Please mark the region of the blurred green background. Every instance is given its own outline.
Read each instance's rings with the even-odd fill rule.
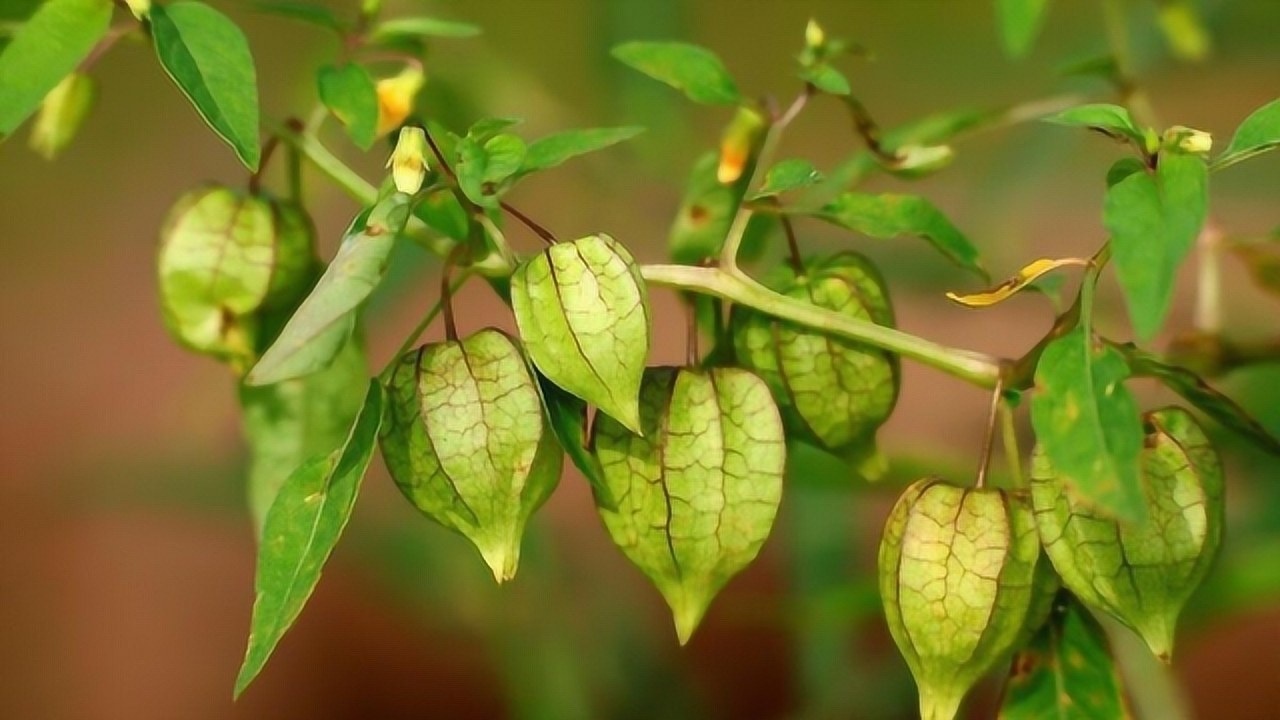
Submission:
[[[309,606],[255,686],[234,706],[230,700],[253,599],[253,539],[243,500],[244,457],[232,378],[222,367],[176,348],[160,323],[153,268],[158,226],[172,200],[199,181],[244,182],[244,171],[165,78],[145,43],[125,41],[94,69],[102,93],[81,135],[58,162],[44,163],[17,138],[0,146],[2,413],[0,417],[0,716],[15,718],[906,718],[914,712],[914,688],[884,629],[874,585],[874,553],[881,523],[900,485],[927,471],[968,482],[976,466],[988,396],[936,372],[908,363],[899,409],[880,436],[895,468],[886,485],[868,488],[837,464],[815,455],[796,455],[780,520],[759,560],[725,589],[688,648],[679,649],[659,596],[608,542],[582,479],[571,473],[530,530],[520,577],[499,589],[467,544],[414,513],[377,464],[347,532]],[[873,50],[874,59],[847,64],[857,94],[885,126],[960,106],[1000,106],[1071,89],[1106,97],[1105,86],[1059,79],[1056,66],[1106,51],[1097,2],[1057,0],[1031,57],[1015,63],[1001,53],[991,2],[975,0],[492,0],[488,2],[387,2],[387,16],[420,12],[475,22],[486,30],[478,40],[437,42],[429,59],[428,113],[459,129],[481,115],[523,116],[526,138],[572,127],[642,124],[650,131],[623,146],[580,160],[523,184],[510,199],[563,237],[607,230],[647,262],[664,260],[666,234],[693,158],[714,145],[730,110],[699,107],[610,59],[608,47],[627,39],[683,39],[716,49],[747,91],[788,97],[797,89],[792,60],[809,17]],[[1169,673],[1120,642],[1135,703],[1144,717],[1275,718],[1280,695],[1280,463],[1218,433],[1230,469],[1229,526],[1220,564],[1186,615],[1178,658]],[[1118,147],[1088,133],[1033,123],[962,141],[953,168],[909,187],[932,198],[980,247],[998,277],[1041,255],[1088,254],[1100,243],[1103,176]],[[1223,144],[1241,118],[1280,93],[1280,4],[1274,0],[1207,0],[1201,5],[1216,45],[1210,59],[1193,65],[1172,60],[1154,22],[1153,1],[1130,1],[1139,75],[1162,121],[1209,130]],[[965,311],[946,302],[943,290],[976,290],[970,280],[915,242],[885,243],[802,222],[801,241],[808,250],[851,246],[881,261],[891,281],[902,328],[941,342],[1006,355],[1021,354],[1050,326],[1054,310],[1030,293],[990,311]],[[307,113],[317,100],[311,70],[337,53],[337,42],[307,26],[214,1],[245,28],[256,56],[265,115]],[[1279,153],[1213,176],[1212,216],[1229,235],[1260,235],[1280,223]],[[435,295],[434,263],[410,249],[397,258],[395,288],[377,299],[369,329],[373,363],[381,366]],[[858,148],[841,109],[819,100],[791,128],[780,156],[805,156],[827,169]],[[1247,339],[1276,335],[1280,305],[1251,286],[1238,262],[1226,264],[1228,332]],[[1221,385],[1280,433],[1280,366],[1235,373]],[[308,173],[307,192],[326,254],[357,207],[322,177]],[[674,295],[655,290],[656,363],[684,357],[682,314]],[[463,330],[513,325],[504,307],[478,282],[458,299]],[[370,178],[381,177],[385,147],[362,157],[331,127],[327,142]],[[1101,326],[1121,338],[1128,334],[1114,288],[1107,287]],[[1192,292],[1186,283],[1169,327],[1189,325]],[[980,689],[970,711],[990,717],[997,687]],[[0,8],[11,19],[33,3],[4,0]],[[877,177],[868,188],[904,190],[904,181]],[[513,227],[517,247],[532,250],[537,240]],[[1148,405],[1170,399],[1144,386]],[[330,5],[354,13],[355,1]]]

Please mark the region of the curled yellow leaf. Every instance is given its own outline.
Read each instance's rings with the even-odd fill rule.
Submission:
[[[1044,258],[1036,260],[1022,268],[1015,276],[989,289],[975,293],[962,295],[951,292],[946,293],[946,297],[952,301],[970,308],[979,308],[988,307],[1001,302],[1019,292],[1044,275],[1064,266],[1088,266],[1090,259],[1071,257],[1073,258],[1050,259]]]

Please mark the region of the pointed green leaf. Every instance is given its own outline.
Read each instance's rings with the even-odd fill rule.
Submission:
[[[996,4],[999,17],[999,25],[1001,37],[1006,53],[1013,57],[1022,57],[1029,51],[1044,22],[1048,0],[997,0]]]
[[[518,136],[501,132],[482,143],[469,135],[458,143],[457,149],[459,160],[455,167],[460,188],[476,204],[486,207],[498,207],[501,191],[500,184],[518,171],[525,158],[526,146]]]
[[[753,560],[770,533],[780,500],[785,462],[784,429],[766,385],[751,373],[736,368],[693,369],[655,368],[646,371],[640,395],[642,438],[607,415],[597,415],[591,439],[612,495],[618,502],[617,510],[598,508],[607,530],[624,554],[654,582],[672,609],[680,644],[687,643],[719,589]]]
[[[1142,490],[1139,480],[1139,455],[1142,445],[1142,430],[1136,402],[1122,382],[1130,375],[1124,357],[1109,346],[1098,347],[1083,327],[1078,327],[1045,347],[1035,372],[1035,391],[1031,403],[1031,414],[1037,440],[1062,475],[1070,480],[1080,497],[1114,515],[1129,518],[1141,518],[1144,511]]]
[[[557,243],[519,267],[512,277],[511,293],[512,305],[521,337],[533,363],[553,383],[592,404],[633,430],[639,430],[637,396],[650,345],[650,314],[646,287],[635,261],[626,248],[608,235],[592,235],[570,242]]]
[[[1223,482],[1221,461],[1190,413],[1176,406],[1146,414],[1147,433],[1141,453],[1142,519],[1132,520],[1110,516],[1089,498],[1077,492],[1078,478],[1061,471],[1040,447],[1032,458],[1031,494],[1041,541],[1064,586],[1093,610],[1108,613],[1137,632],[1156,656],[1167,663],[1171,657],[1177,620],[1183,606],[1207,574],[1220,542],[1223,525]]]
[[[336,255],[313,290],[286,325],[275,342],[266,352],[248,375],[247,382],[252,385],[265,385],[308,374],[324,368],[332,361],[355,325],[356,311],[381,283],[396,236],[403,231],[410,213],[410,196],[396,192],[360,214],[349,228]]]
[[[1029,645],[1014,657],[998,720],[1127,720],[1131,717],[1118,671],[1102,628],[1069,593],[1062,592],[1048,621],[1034,637]]]
[[[1125,357],[1134,376],[1154,378],[1223,426],[1237,433],[1260,448],[1273,454],[1280,455],[1280,440],[1256,419],[1230,398],[1216,390],[1193,372],[1185,368],[1164,363],[1156,356],[1141,350],[1132,344],[1115,346]]]
[[[248,476],[248,504],[259,534],[271,505],[287,478],[308,460],[341,445],[362,405],[367,385],[368,372],[366,360],[359,343],[353,338],[348,341],[330,366],[314,374],[264,387],[241,386],[240,395],[243,417],[243,430],[250,452]]]
[[[931,202],[919,196],[890,194],[878,195],[847,191],[814,215],[826,221],[875,238],[891,239],[905,235],[920,236],[954,263],[988,280],[988,276],[980,261],[977,249]]]
[[[62,80],[45,98],[31,130],[29,145],[48,160],[54,159],[74,138],[90,109],[96,94],[96,84],[91,76],[78,72],[74,72]]]
[[[1143,141],[1143,130],[1135,123],[1127,109],[1117,105],[1100,103],[1077,106],[1043,118],[1044,122],[1060,125],[1094,128],[1112,135],[1128,138],[1141,145]]]
[[[598,460],[588,449],[588,409],[585,402],[555,385],[535,369],[533,371],[551,427],[559,444],[590,485],[597,505],[612,510],[616,510],[616,500],[612,497]]]
[[[611,52],[615,58],[654,79],[674,87],[696,102],[711,104],[738,104],[743,99],[735,82],[720,59],[712,52],[699,46],[686,43],[666,41],[632,41],[615,46]]]
[[[480,35],[482,31],[478,26],[465,22],[445,20],[427,17],[414,17],[387,20],[374,27],[370,38],[375,42],[407,38],[468,38]]]
[[[472,541],[500,584],[513,578],[518,568],[522,538],[529,518],[546,500],[558,484],[563,456],[548,425],[534,378],[524,356],[511,338],[499,330],[485,329],[463,340],[425,345],[402,356],[391,375],[388,419],[379,441],[390,472],[403,493],[421,512]]]
[[[376,139],[379,111],[379,103],[374,81],[363,67],[354,63],[348,63],[340,67],[329,65],[322,66],[317,72],[317,82],[320,99],[335,117],[343,124],[352,140],[362,149],[368,150]]]
[[[749,200],[758,200],[763,198],[776,196],[789,191],[812,186],[822,181],[824,177],[808,160],[796,158],[781,161],[769,169],[766,174],[763,186],[750,196]]]
[[[966,694],[987,672],[1012,654],[1038,598],[1032,589],[1037,567],[1043,560],[1030,505],[1019,495],[992,488],[971,488],[949,485],[937,478],[924,478],[908,488],[895,505],[887,521],[878,554],[879,584],[888,627],[918,686],[921,717],[925,720],[952,720]]]
[[[1156,172],[1134,172],[1107,189],[1104,205],[1104,222],[1111,235],[1112,258],[1136,334],[1143,339],[1150,339],[1162,326],[1171,302],[1178,269],[1193,247],[1207,214],[1207,168],[1203,159],[1195,155],[1161,151]]]
[[[39,107],[41,102],[89,53],[106,32],[112,13],[112,3],[108,0],[47,0],[19,28],[0,54],[0,140],[12,133]]]
[[[467,131],[466,137],[482,144],[497,134],[503,131],[519,125],[524,122],[522,118],[514,117],[485,117],[474,122]]]
[[[303,0],[256,0],[250,4],[256,10],[263,13],[285,17],[332,30],[342,34],[346,31],[346,27],[333,11],[328,8]]]
[[[258,93],[255,67],[247,40],[236,24],[218,11],[200,2],[185,1],[151,7],[150,22],[157,56],[165,71],[192,103],[206,123],[233,148],[245,166],[256,172],[260,158]]]
[[[600,150],[627,140],[643,132],[645,128],[634,126],[612,128],[597,128],[565,131],[547,136],[534,141],[528,145],[527,153],[520,171],[521,174],[553,168],[575,157]]]
[[[846,96],[851,93],[851,84],[845,75],[837,69],[824,61],[802,69],[799,73],[800,78],[820,91],[831,95]]]
[[[1216,171],[1280,146],[1280,98],[1270,102],[1253,112],[1240,124],[1226,150],[1212,162],[1212,166]]]
[[[284,634],[297,618],[318,583],[323,566],[329,557],[349,519],[362,481],[372,457],[382,420],[384,399],[381,386],[375,380],[370,382],[361,410],[342,445],[328,454],[314,458],[296,470],[281,488],[267,515],[260,545],[255,581],[255,600],[247,651],[235,685],[235,696],[239,696],[260,672]]]

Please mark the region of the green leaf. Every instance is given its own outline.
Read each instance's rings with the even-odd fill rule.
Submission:
[[[394,193],[371,208],[361,213],[348,229],[336,255],[312,291],[247,377],[250,385],[266,385],[315,372],[327,366],[335,357],[353,328],[357,310],[378,286],[385,274],[387,262],[396,238],[403,230],[409,216],[411,197],[402,193]]]
[[[375,142],[379,113],[379,103],[375,84],[367,71],[360,64],[348,63],[340,67],[329,65],[322,66],[317,72],[317,82],[320,99],[335,117],[343,124],[352,139],[360,149],[368,150]]]
[[[364,353],[356,339],[351,337],[328,368],[307,376],[263,387],[240,386],[240,399],[243,415],[243,431],[249,447],[248,500],[256,528],[260,531],[273,501],[288,477],[308,460],[341,445],[362,405],[367,385],[368,371]]]
[[[376,42],[406,38],[468,38],[480,35],[482,31],[478,26],[469,23],[424,17],[391,19],[378,24],[372,31],[371,39]]]
[[[1076,492],[1072,482],[1039,447],[1032,459],[1031,494],[1041,541],[1064,586],[1095,612],[1106,612],[1137,632],[1160,660],[1168,662],[1172,656],[1177,617],[1212,565],[1223,531],[1223,479],[1221,462],[1205,434],[1188,411],[1176,406],[1146,414],[1147,432],[1141,452],[1142,519],[1111,517],[1090,498]]]
[[[511,294],[512,306],[520,333],[532,361],[546,377],[560,387],[594,405],[629,428],[639,431],[637,396],[651,341],[650,314],[646,286],[632,255],[619,243],[607,235],[592,235],[569,242],[556,243],[519,267],[512,277]]]
[[[798,76],[806,82],[812,85],[820,91],[833,95],[846,96],[851,93],[851,86],[849,81],[843,73],[826,63],[821,63],[808,67],[802,68]]]
[[[152,6],[150,21],[157,56],[165,71],[192,103],[206,123],[233,148],[246,167],[256,172],[260,158],[258,93],[255,67],[247,40],[236,24],[218,11],[200,2],[185,1]]]
[[[322,569],[349,520],[362,481],[371,460],[382,421],[384,397],[382,387],[375,380],[370,382],[361,410],[342,445],[327,455],[317,457],[297,469],[283,485],[267,516],[260,545],[255,581],[255,600],[246,656],[235,683],[235,696],[239,696],[260,672],[284,634],[297,618],[318,583]]]
[[[670,231],[669,246],[672,259],[681,264],[694,264],[718,255],[735,213],[745,194],[751,173],[745,171],[734,184],[726,185],[717,180],[719,157],[715,152],[709,152],[699,157],[690,173],[682,203]]]
[[[1215,170],[1224,168],[1255,156],[1280,146],[1280,98],[1270,102],[1253,112],[1240,124],[1226,150],[1212,162],[1212,166]]]
[[[251,3],[252,8],[260,12],[285,17],[332,30],[339,33],[343,33],[347,30],[345,24],[328,8],[300,0],[258,0]]]
[[[108,0],[48,0],[19,28],[0,54],[0,140],[12,133],[37,109],[42,101],[89,53],[106,32],[112,13],[112,3]]]
[[[429,517],[471,540],[500,584],[513,578],[517,572],[523,534],[529,518],[549,497],[559,481],[563,456],[548,425],[534,377],[525,357],[511,337],[495,329],[485,329],[465,339],[425,345],[401,357],[389,380],[389,416],[380,440],[387,465],[398,486],[412,504]]]
[[[91,76],[78,72],[73,72],[66,77],[46,95],[31,129],[29,145],[48,160],[54,159],[74,138],[90,109],[97,92],[96,84]]]
[[[891,239],[906,235],[920,236],[954,263],[988,280],[988,276],[980,261],[977,249],[930,201],[918,196],[908,195],[847,192],[818,211],[815,216],[826,221],[874,238]]]
[[[1265,451],[1280,456],[1280,441],[1257,420],[1230,398],[1216,390],[1195,373],[1185,368],[1164,363],[1156,356],[1142,350],[1131,344],[1115,345],[1118,351],[1123,354],[1134,376],[1154,378],[1223,426],[1239,434]]]
[[[559,444],[590,485],[596,505],[616,511],[617,505],[605,480],[599,461],[588,448],[588,409],[585,402],[560,388],[535,369],[533,373],[538,381],[538,387],[552,429]]]
[[[1204,60],[1211,48],[1212,41],[1193,0],[1162,0],[1158,5],[1158,23],[1174,55],[1182,60],[1197,61]]]
[[[996,0],[1001,38],[1007,54],[1013,57],[1022,57],[1029,51],[1044,22],[1048,0]]]
[[[1071,482],[1082,498],[1116,516],[1128,518],[1141,518],[1144,512],[1142,489],[1139,480],[1139,455],[1142,445],[1142,429],[1135,400],[1123,383],[1130,373],[1123,356],[1111,347],[1096,345],[1087,327],[1079,326],[1046,346],[1036,368],[1035,391],[1031,403],[1031,415],[1037,440],[1061,475]]]
[[[1100,103],[1077,106],[1043,118],[1044,122],[1060,125],[1093,128],[1114,136],[1127,138],[1142,146],[1143,140],[1143,131],[1134,121],[1126,108],[1117,105]]]
[[[1147,171],[1147,165],[1141,160],[1135,157],[1125,157],[1115,162],[1109,169],[1106,178],[1106,186],[1110,188],[1132,175],[1136,173],[1142,173]]]
[[[711,104],[737,104],[743,100],[736,84],[720,59],[710,51],[697,45],[667,41],[632,41],[615,46],[611,52],[615,58],[654,79],[674,87],[696,102]]]
[[[1203,159],[1195,155],[1161,151],[1156,174],[1134,172],[1108,189],[1104,203],[1104,223],[1111,234],[1111,249],[1117,276],[1123,290],[1135,332],[1141,339],[1150,339],[1161,328],[1171,303],[1178,269],[1193,247],[1207,214],[1207,168]]]
[[[768,170],[762,187],[750,196],[749,200],[753,201],[768,197],[773,197],[792,190],[813,186],[822,181],[825,177],[808,160],[794,158],[784,160],[779,162]]]
[[[523,164],[520,170],[521,174],[553,168],[575,157],[600,150],[630,139],[643,132],[644,128],[635,126],[612,128],[601,128],[574,130],[557,133],[536,140],[529,144]]]
[[[1120,678],[1103,629],[1069,593],[1061,592],[1049,620],[1026,647],[1014,657],[998,720],[1127,720],[1131,717]]]
[[[672,609],[679,641],[686,644],[718,591],[753,560],[771,531],[780,500],[785,462],[784,429],[767,387],[758,377],[737,368],[694,369],[652,368],[646,371],[640,393],[642,438],[607,415],[597,415],[592,431],[592,443],[613,497],[619,502],[617,510],[598,508],[608,533],[624,554],[653,581]]]
[[[482,144],[498,133],[523,123],[523,119],[516,117],[486,117],[475,121],[467,131],[466,137]]]
[[[459,160],[455,168],[460,188],[476,204],[486,207],[498,207],[502,189],[500,185],[520,169],[526,155],[526,147],[522,139],[513,134],[502,133],[493,136],[482,144],[469,136],[460,141],[457,148]]]

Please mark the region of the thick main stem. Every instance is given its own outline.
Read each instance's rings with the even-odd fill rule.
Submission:
[[[979,353],[947,347],[898,330],[844,315],[775,293],[739,271],[727,268],[697,267],[678,265],[644,265],[641,269],[646,282],[713,296],[786,320],[836,336],[869,344],[930,366],[984,388],[994,388],[1000,379],[1004,363],[997,358]]]

